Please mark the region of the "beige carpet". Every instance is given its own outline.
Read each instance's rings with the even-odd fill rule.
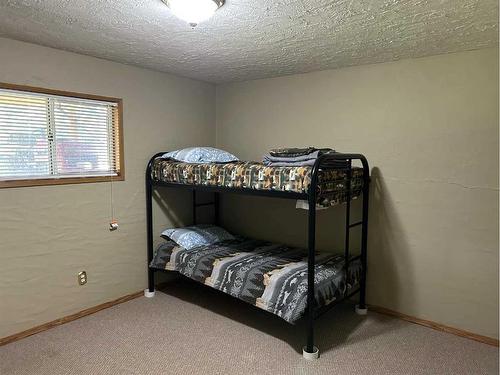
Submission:
[[[351,304],[342,305],[320,318],[317,325],[317,343],[321,351],[321,358],[314,362],[306,362],[299,352],[305,337],[304,325],[292,326],[269,314],[217,292],[184,280],[177,280],[152,299],[139,298],[0,348],[0,374],[66,374],[187,374],[191,375],[224,374],[244,375],[249,374],[385,374],[498,374],[498,348],[493,347],[373,313],[364,318],[353,314]]]

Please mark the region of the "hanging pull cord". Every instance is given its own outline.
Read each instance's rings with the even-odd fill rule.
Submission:
[[[118,222],[115,217],[114,208],[114,196],[113,175],[114,165],[113,160],[114,156],[111,150],[113,149],[114,143],[114,136],[113,117],[110,110],[108,108],[108,164],[110,172],[110,217],[109,230],[113,231],[118,229]]]

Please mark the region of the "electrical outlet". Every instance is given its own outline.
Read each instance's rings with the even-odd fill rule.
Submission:
[[[82,271],[78,273],[78,281],[79,285],[85,285],[87,282],[87,276],[86,271]]]

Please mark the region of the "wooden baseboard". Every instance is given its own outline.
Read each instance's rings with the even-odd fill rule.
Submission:
[[[21,332],[16,334],[11,335],[0,339],[0,346],[7,344],[49,329],[75,320],[113,306],[122,303],[126,302],[139,297],[143,295],[143,291],[133,293],[111,301],[89,308],[68,316],[43,324]]]
[[[440,331],[445,332],[476,341],[490,345],[498,347],[499,345],[499,341],[500,340],[496,339],[455,328],[431,321],[422,319],[394,311],[380,306],[370,305],[369,307],[372,311],[393,317],[430,328]]]

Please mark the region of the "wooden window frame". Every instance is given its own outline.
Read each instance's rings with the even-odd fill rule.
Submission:
[[[59,185],[119,181],[125,181],[123,137],[123,100],[119,98],[72,92],[38,87],[14,84],[0,82],[0,89],[14,90],[35,93],[83,99],[102,101],[116,103],[118,114],[115,125],[118,131],[118,151],[117,160],[119,167],[118,172],[116,176],[93,176],[71,177],[57,177],[24,179],[0,180],[0,188],[8,188],[23,187],[40,186]]]

